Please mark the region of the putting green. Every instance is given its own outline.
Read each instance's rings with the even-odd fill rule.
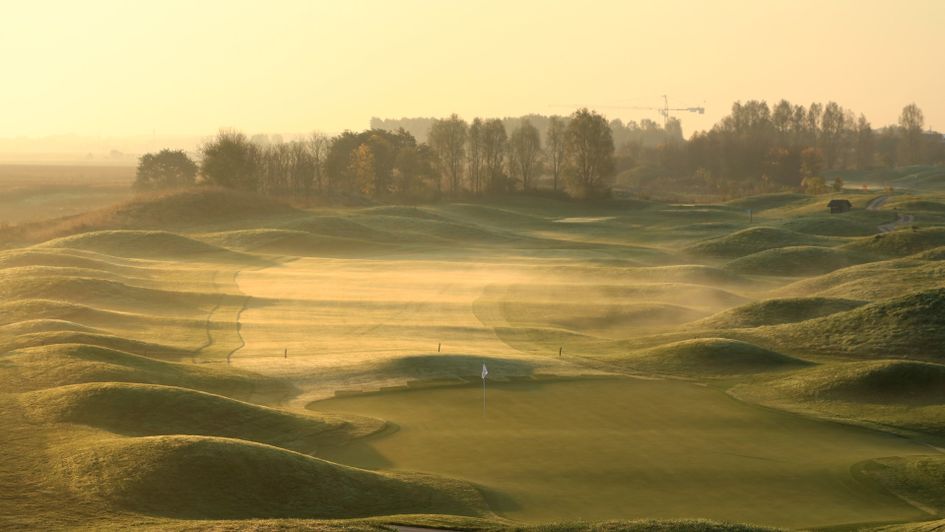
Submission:
[[[485,415],[478,384],[339,397],[313,403],[310,407],[319,411],[366,415],[386,419],[399,426],[399,430],[321,454],[324,458],[365,468],[430,472],[471,481],[483,487],[494,509],[506,517],[524,520],[699,517],[789,527],[807,527],[846,523],[909,520],[926,517],[920,510],[853,477],[849,466],[868,458],[928,454],[927,446],[885,433],[804,418],[738,402],[713,388],[675,381],[610,378],[551,381],[488,382]]]

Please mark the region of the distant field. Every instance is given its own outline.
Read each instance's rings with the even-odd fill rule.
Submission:
[[[127,165],[96,166],[92,165],[50,165],[0,164],[0,223],[12,224],[70,215],[109,205],[130,197],[131,193],[130,187],[134,179],[135,167]]]

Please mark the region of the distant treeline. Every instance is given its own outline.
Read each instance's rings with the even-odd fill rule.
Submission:
[[[447,196],[546,192],[593,198],[606,195],[614,184],[646,191],[673,191],[729,196],[775,190],[802,189],[815,194],[826,190],[822,174],[829,170],[861,169],[945,162],[945,145],[942,134],[926,131],[921,110],[913,104],[904,107],[898,124],[874,130],[866,118],[832,103],[801,106],[782,100],[772,109],[763,101],[737,102],[716,127],[684,139],[679,121],[671,117],[663,127],[650,120],[624,123],[582,108],[568,117],[531,115],[516,118],[463,120],[455,115],[448,118],[372,119],[372,129],[329,137],[318,133],[285,142],[281,137],[248,136],[236,131],[224,131],[201,148],[199,165],[181,151],[166,150],[141,157],[136,188],[147,189],[194,184],[199,174],[206,183],[281,196],[358,195],[382,198],[424,200]]]

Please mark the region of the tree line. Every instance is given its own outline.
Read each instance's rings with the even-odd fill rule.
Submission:
[[[198,175],[208,184],[278,196],[303,196],[338,194],[397,199],[436,199],[444,196],[487,195],[537,191],[537,179],[547,176],[551,193],[567,193],[579,197],[604,196],[615,170],[612,128],[600,114],[583,108],[568,117],[548,117],[546,130],[540,131],[526,116],[509,132],[501,119],[475,119],[468,123],[456,115],[431,121],[425,142],[420,142],[404,128],[393,130],[374,128],[360,132],[346,131],[331,138],[319,133],[286,142],[258,136],[251,139],[239,131],[223,131],[200,148],[198,165],[182,151],[166,150],[140,158],[135,186],[141,191],[196,184]]]
[[[764,100],[733,103],[731,112],[711,129],[684,139],[679,121],[670,117],[662,127],[649,119],[637,122],[608,121],[592,110],[580,109],[568,117],[529,115],[524,117],[463,120],[455,114],[445,119],[372,120],[372,128],[359,132],[347,131],[332,137],[318,133],[285,142],[281,137],[247,136],[237,131],[223,131],[200,148],[197,163],[182,151],[163,150],[140,158],[136,187],[143,190],[195,184],[199,175],[204,183],[273,195],[305,197],[338,194],[416,200],[543,191],[580,197],[604,197],[615,183],[637,189],[683,189],[689,192],[730,195],[789,189],[823,192],[825,172],[945,162],[945,143],[941,134],[926,131],[922,111],[913,103],[903,108],[898,124],[874,130],[869,121],[836,103],[795,105],[783,99],[771,109]],[[421,141],[414,132],[426,128]]]

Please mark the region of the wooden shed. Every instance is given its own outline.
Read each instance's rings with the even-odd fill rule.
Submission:
[[[832,214],[849,212],[852,208],[852,204],[849,200],[843,199],[833,199],[827,205],[831,213]]]

